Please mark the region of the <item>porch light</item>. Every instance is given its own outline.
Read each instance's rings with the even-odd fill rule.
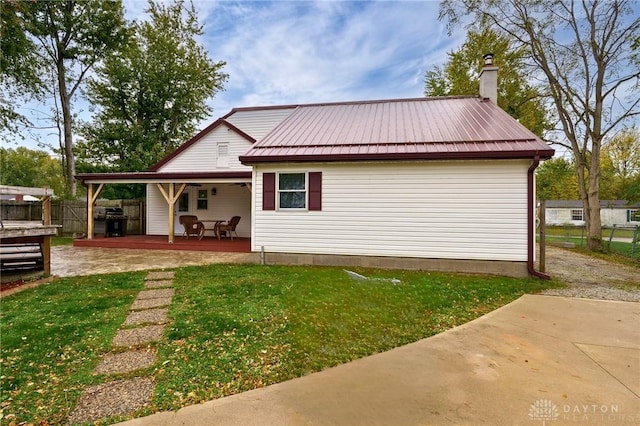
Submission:
[[[488,53],[484,55],[483,56],[485,66],[492,66],[493,64],[494,54],[492,53]]]
[[[211,189],[211,195],[214,196],[217,194],[217,190],[215,187]]]

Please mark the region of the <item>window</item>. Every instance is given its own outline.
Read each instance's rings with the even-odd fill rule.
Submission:
[[[278,176],[278,207],[281,209],[305,209],[307,193],[306,188],[306,173],[280,173]]]
[[[314,211],[318,211],[322,210],[322,172],[311,172],[305,173],[263,173],[262,206],[262,210],[276,210],[276,199],[278,203],[277,209],[289,210],[290,209]]]
[[[207,210],[208,208],[208,191],[206,190],[198,190],[197,207],[198,210]]]
[[[190,192],[186,191],[181,194],[181,195],[178,202],[178,211],[181,212],[188,212],[189,210],[189,193]]]
[[[576,221],[580,221],[584,220],[583,215],[583,210],[581,209],[572,209],[571,212],[571,220]]]
[[[638,209],[629,209],[631,210],[627,210],[627,222],[640,222],[640,210]]]
[[[228,167],[229,165],[229,144],[227,143],[218,143],[217,148],[217,167]]]

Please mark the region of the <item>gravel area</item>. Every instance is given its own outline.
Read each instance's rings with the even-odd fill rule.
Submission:
[[[134,325],[147,324],[165,324],[168,320],[167,313],[168,315],[168,308],[160,308],[158,309],[151,309],[140,311],[134,311],[129,314],[124,323],[124,325],[130,326]]]
[[[547,245],[547,255],[546,259],[547,271],[552,277],[566,283],[568,287],[561,289],[551,289],[544,292],[542,294],[595,299],[640,302],[640,267],[627,266],[584,255],[560,248]]]
[[[119,347],[136,346],[142,344],[161,340],[165,327],[162,325],[151,325],[130,329],[119,330],[113,340],[112,345],[115,347]]]
[[[76,407],[69,417],[69,423],[73,424],[76,423],[95,422],[106,417],[131,413],[145,406],[151,399],[155,385],[153,378],[136,378],[129,380],[111,382],[88,387],[80,398]]]
[[[156,362],[156,351],[152,349],[143,349],[117,353],[110,353],[106,354],[100,364],[95,368],[94,373],[99,374],[121,374],[149,367]]]

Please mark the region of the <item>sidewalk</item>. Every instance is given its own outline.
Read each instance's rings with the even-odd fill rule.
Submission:
[[[444,333],[386,352],[297,379],[171,412],[161,413],[123,423],[127,426],[199,425],[389,425],[446,424],[573,424],[640,424],[640,304],[533,295],[525,295],[514,302],[476,320]]]

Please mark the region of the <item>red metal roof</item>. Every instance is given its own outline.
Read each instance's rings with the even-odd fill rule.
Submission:
[[[252,175],[252,171],[230,171],[208,172],[154,172],[126,172],[104,173],[82,173],[74,175],[75,179],[84,182],[106,182],[110,181],[131,182],[145,182],[168,181],[184,181],[210,179],[250,179]]]
[[[494,158],[527,158],[531,157],[550,158],[555,151],[492,102],[476,97],[439,97],[326,104],[301,105],[267,135],[256,143],[240,160],[246,164],[287,161],[343,161],[368,160]]]

